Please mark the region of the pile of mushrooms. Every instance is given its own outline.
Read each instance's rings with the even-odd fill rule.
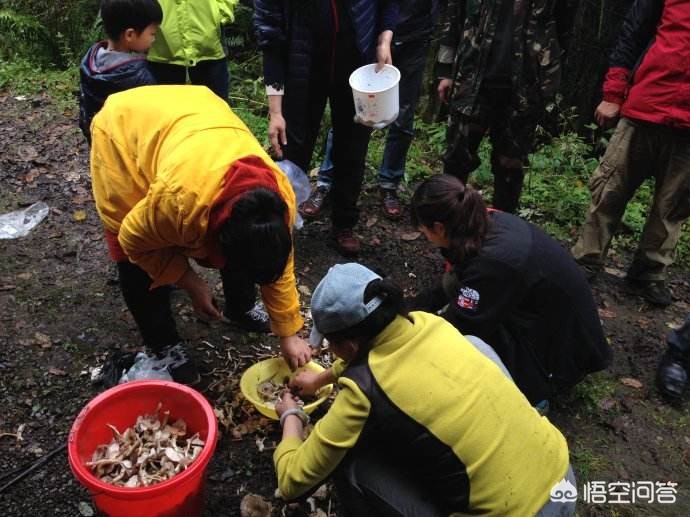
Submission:
[[[169,425],[169,411],[162,412],[162,421],[159,417],[161,406],[160,402],[154,413],[137,417],[135,425],[120,433],[115,426],[107,424],[113,433],[113,438],[109,444],[98,445],[90,461],[85,463],[100,480],[118,486],[134,488],[151,485],[171,478],[188,467],[200,455],[205,443],[197,433],[187,438],[186,422],[180,419]]]

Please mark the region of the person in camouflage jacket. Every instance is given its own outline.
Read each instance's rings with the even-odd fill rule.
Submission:
[[[441,100],[450,102],[449,126],[447,132],[447,149],[443,157],[445,173],[455,175],[466,183],[470,173],[480,165],[477,151],[483,136],[488,132],[492,145],[492,172],[494,176],[494,207],[511,213],[517,210],[528,155],[532,148],[535,128],[546,107],[553,101],[560,82],[564,42],[568,32],[567,25],[576,6],[575,0],[449,0],[438,58],[439,93]]]

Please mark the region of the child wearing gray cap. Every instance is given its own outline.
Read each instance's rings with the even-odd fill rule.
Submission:
[[[342,504],[351,515],[448,515],[455,512],[512,515],[573,515],[577,495],[565,439],[546,417],[540,415],[498,366],[479,351],[447,321],[430,313],[406,311],[401,289],[363,266],[353,263],[333,266],[314,291],[311,308],[314,322],[312,345],[327,337],[332,352],[344,361],[344,366],[315,376],[298,376],[292,386],[305,393],[337,378],[340,390],[328,413],[318,421],[306,441],[302,439],[305,418],[292,394],[287,392],[276,406],[283,428],[283,438],[273,457],[282,496],[289,501],[309,493],[332,475]]]

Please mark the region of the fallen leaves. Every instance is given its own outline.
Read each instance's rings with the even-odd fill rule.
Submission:
[[[73,219],[78,222],[84,221],[85,220],[87,216],[86,211],[82,210],[78,210],[73,213]]]
[[[626,277],[626,273],[622,270],[617,268],[609,267],[605,267],[603,271],[613,276],[620,278],[624,278]]]
[[[14,433],[8,432],[0,432],[0,438],[7,437],[11,437],[15,438],[17,442],[23,441],[23,432],[26,426],[26,424],[20,424],[17,429],[18,430]]]
[[[68,373],[64,370],[58,368],[52,367],[48,369],[48,373],[52,375],[59,376],[66,376],[67,374]]]
[[[241,517],[271,517],[272,509],[272,505],[261,496],[256,494],[248,494],[243,497],[240,506],[240,511]]]
[[[600,318],[607,319],[615,319],[616,315],[615,311],[609,309],[605,309],[599,308],[598,310],[599,316]]]
[[[85,517],[92,517],[96,514],[95,513],[92,507],[86,502],[83,501],[79,503],[79,514]]]
[[[621,383],[629,387],[636,389],[640,389],[643,387],[643,383],[640,381],[636,379],[632,378],[629,378],[625,377],[627,378],[622,378],[620,379]]]
[[[50,348],[52,345],[52,340],[49,336],[45,334],[40,332],[36,332],[34,335],[34,342],[39,345],[43,348]]]
[[[17,154],[19,161],[25,162],[29,162],[35,160],[39,155],[35,148],[30,145],[22,145],[17,148]]]
[[[413,231],[411,232],[407,232],[400,234],[400,238],[405,241],[413,241],[420,237],[421,236],[421,232],[417,231]]]
[[[302,295],[307,296],[307,297],[312,295],[312,293],[308,286],[302,284],[298,286],[298,290]]]

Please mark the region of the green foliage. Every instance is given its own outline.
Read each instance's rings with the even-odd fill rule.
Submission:
[[[62,112],[75,111],[78,87],[78,70],[74,67],[64,70],[57,70],[51,67],[45,68],[25,59],[16,59],[8,62],[0,62],[0,90],[7,90],[13,95],[25,95],[34,96],[47,94]]]
[[[599,412],[601,403],[606,398],[612,398],[615,393],[616,384],[606,372],[600,372],[588,376],[581,382],[575,386],[568,395],[568,400],[564,402],[570,406],[583,408],[585,412],[592,414]]]
[[[0,33],[4,34],[0,42],[0,56],[5,60],[11,60],[23,56],[28,56],[33,55],[39,57],[50,50],[50,41],[47,29],[37,20],[30,16],[24,15],[8,9],[0,9]]]
[[[3,37],[0,41],[0,55],[30,59],[44,65],[52,65],[59,68],[66,68],[79,60],[90,44],[102,37],[100,27],[97,23],[100,0],[62,0],[58,1],[40,0],[0,0],[0,9],[4,14],[5,20],[0,19],[0,27]],[[26,38],[17,44],[17,38]]]

